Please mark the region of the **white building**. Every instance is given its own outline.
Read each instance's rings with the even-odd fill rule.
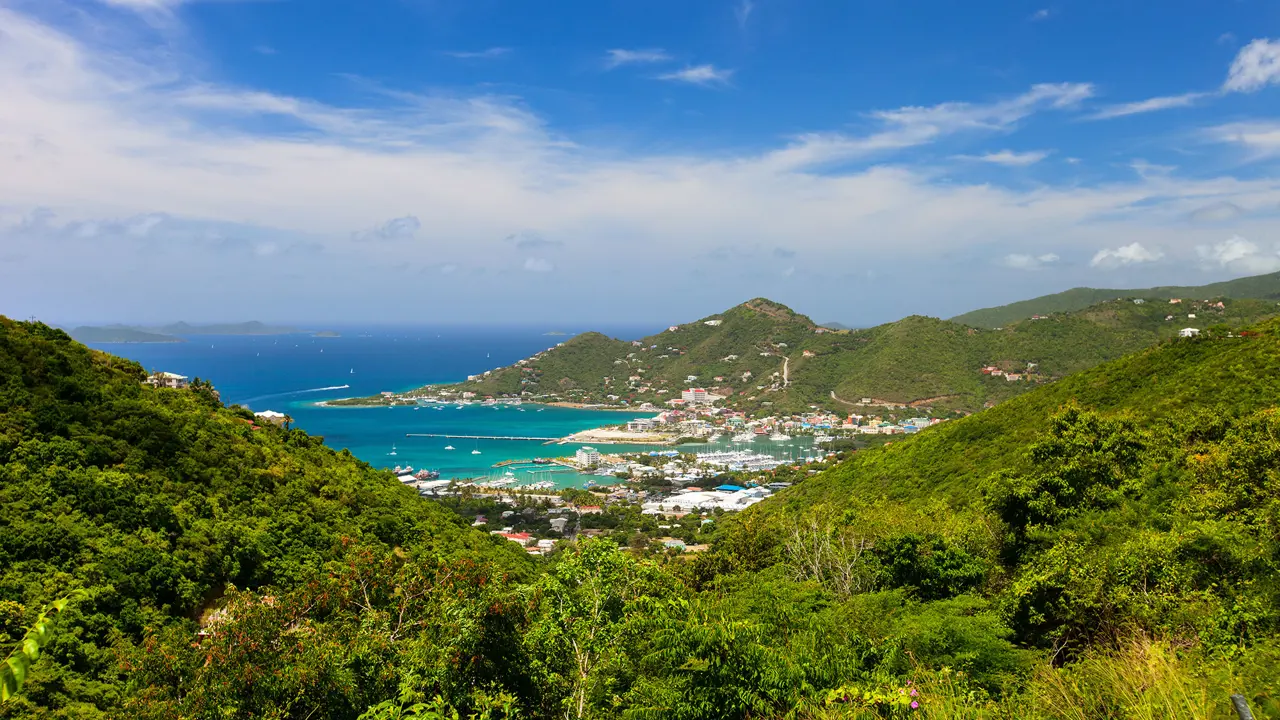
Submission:
[[[706,390],[702,388],[690,388],[682,392],[681,399],[688,404],[704,404],[708,402],[708,395]]]
[[[277,424],[281,424],[286,421],[287,416],[283,413],[270,410],[265,410],[254,413],[255,417],[261,420]]]
[[[155,372],[149,376],[145,382],[150,385],[161,387],[176,389],[182,389],[187,387],[189,383],[189,377],[169,372]]]
[[[1183,338],[1187,338],[1196,337],[1200,335],[1200,330],[1195,328],[1185,328],[1179,331],[1179,336]]]
[[[589,447],[581,447],[575,454],[575,459],[578,464],[582,466],[587,466],[598,465],[601,460],[601,454],[595,448]]]

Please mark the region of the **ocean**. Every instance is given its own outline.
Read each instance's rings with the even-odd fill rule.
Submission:
[[[226,404],[241,404],[255,411],[274,410],[290,414],[295,426],[321,437],[334,449],[348,449],[357,457],[376,467],[408,466],[439,471],[444,478],[495,478],[509,470],[494,463],[537,457],[572,455],[580,445],[546,445],[536,441],[500,440],[454,440],[407,437],[408,433],[554,437],[654,414],[563,408],[529,404],[518,406],[441,406],[382,408],[320,407],[318,401],[412,389],[426,384],[456,382],[470,375],[513,363],[566,339],[526,327],[335,327],[340,337],[316,337],[309,333],[271,336],[186,336],[187,342],[155,344],[127,343],[93,344],[95,348],[137,361],[150,372],[160,370],[211,380]],[[517,466],[511,469],[521,481],[552,480],[560,487],[579,486],[588,479],[573,472],[550,472],[544,467]],[[654,328],[622,327],[605,330],[613,336],[630,340],[653,332]],[[602,446],[601,451],[652,450],[637,446]],[[591,478],[604,485],[608,478]]]

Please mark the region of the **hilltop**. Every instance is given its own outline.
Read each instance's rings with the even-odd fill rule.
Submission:
[[[1280,300],[1280,272],[1199,286],[1169,286],[1140,289],[1110,289],[1076,288],[1062,292],[995,307],[976,310],[953,317],[951,321],[976,327],[988,328],[1000,326],[1039,315],[1076,311],[1105,301],[1119,299],[1200,299],[1219,298]]]
[[[725,311],[632,342],[591,332],[578,335],[513,365],[486,371],[458,384],[423,388],[407,395],[516,396],[540,401],[635,406],[645,403],[661,406],[689,386],[703,387],[730,407],[754,411],[797,412],[816,405],[846,412],[869,406],[909,406],[972,412],[1014,397],[1038,386],[1172,337],[1189,324],[1242,326],[1278,313],[1274,303],[1259,300],[1187,301],[1174,305],[1156,302],[1107,301],[1082,310],[1015,322],[999,329],[982,329],[919,315],[868,329],[833,331],[780,304],[759,297]],[[334,404],[378,404],[403,400],[377,397],[340,401]]]

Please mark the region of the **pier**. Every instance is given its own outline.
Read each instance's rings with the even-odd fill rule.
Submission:
[[[557,442],[563,439],[559,437],[512,436],[495,436],[473,435],[449,434],[411,433],[406,433],[406,437],[416,437],[439,438],[453,439],[494,440],[515,440],[528,441]]]

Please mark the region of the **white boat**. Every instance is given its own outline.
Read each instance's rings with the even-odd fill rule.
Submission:
[[[443,449],[447,450],[451,450],[450,451],[455,449],[452,445],[448,445]]]
[[[474,449],[476,450],[471,451],[471,454],[476,455],[481,454],[481,450],[480,452],[478,449]]]
[[[396,448],[396,447],[393,443],[393,447],[392,449],[388,454],[389,456],[393,456],[397,455]]]
[[[354,368],[351,368],[349,374],[354,374]]]
[[[776,432],[770,436],[770,441],[778,441],[778,442],[790,440],[791,438],[790,436],[780,432]]]
[[[754,433],[748,431],[733,436],[732,440],[735,442],[750,442],[754,441],[755,437]]]
[[[721,434],[715,433],[708,438],[708,443],[712,443],[716,442],[722,438]]]

